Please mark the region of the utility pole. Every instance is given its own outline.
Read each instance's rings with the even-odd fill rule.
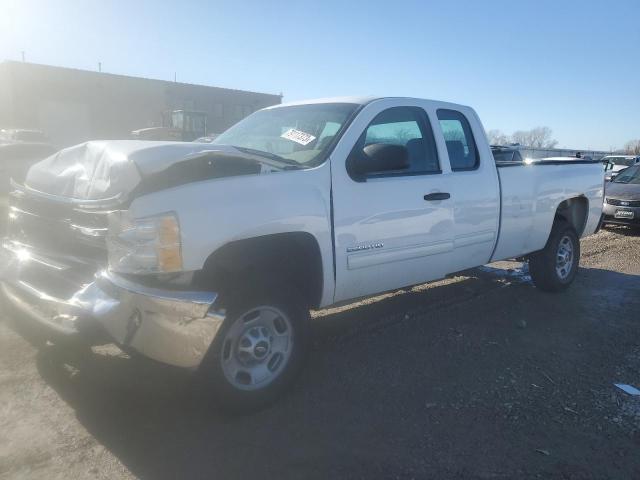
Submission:
[[[24,64],[25,60],[25,51],[24,50],[22,51],[21,52],[22,61]]]
[[[102,71],[102,67],[101,69],[102,65],[101,62],[98,62],[98,71],[100,72]]]
[[[174,72],[174,83],[178,82],[177,81],[177,72]]]

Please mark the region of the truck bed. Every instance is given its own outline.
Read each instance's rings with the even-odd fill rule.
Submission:
[[[600,161],[577,159],[575,160],[538,160],[531,163],[507,162],[497,164],[501,193],[501,208],[499,237],[492,257],[492,261],[516,257],[542,249],[546,242],[554,217],[553,213],[562,199],[575,197],[582,198],[588,211],[587,221],[578,232],[580,237],[588,235],[595,231],[600,219],[604,185],[604,173]]]

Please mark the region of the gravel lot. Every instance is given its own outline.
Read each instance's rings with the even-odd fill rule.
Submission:
[[[505,262],[460,276],[317,314],[314,323],[314,343],[307,368],[291,393],[270,409],[245,417],[223,416],[191,387],[191,377],[184,372],[147,361],[133,361],[113,347],[102,347],[91,352],[46,345],[16,317],[0,320],[0,478],[58,479],[183,478],[442,478],[640,478],[640,397],[632,397],[614,388],[613,383],[640,384],[640,232],[612,228],[582,241],[582,267],[574,286],[565,294],[553,295],[536,291],[518,264]]]

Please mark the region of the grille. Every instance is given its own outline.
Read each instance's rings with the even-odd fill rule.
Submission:
[[[105,238],[107,226],[107,219],[106,212],[99,212],[82,210],[71,204],[64,204],[19,193],[13,192],[9,199],[9,211],[8,234],[9,239],[49,254],[76,257],[100,263],[106,262],[106,247]]]
[[[639,207],[640,207],[640,200],[621,200],[617,199],[607,198],[606,201],[607,204],[618,206]]]

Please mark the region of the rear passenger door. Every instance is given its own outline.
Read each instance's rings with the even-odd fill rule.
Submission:
[[[436,108],[435,113],[439,127],[438,132],[440,147],[446,154],[451,170],[451,197],[453,204],[453,236],[454,254],[451,258],[451,272],[486,264],[490,260],[499,230],[500,202],[500,193],[496,166],[482,126],[475,112],[469,109]]]

